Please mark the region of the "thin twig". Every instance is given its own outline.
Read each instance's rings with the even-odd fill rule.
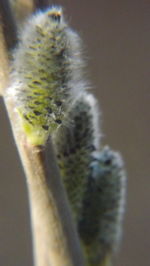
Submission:
[[[24,134],[21,127],[20,127],[18,114],[15,110],[15,106],[13,100],[13,98],[7,97],[7,93],[3,93],[4,97],[4,101],[7,109],[17,147],[19,151],[26,175],[29,194],[29,200],[31,216],[34,249],[35,265],[38,266],[76,266],[74,265],[82,266],[84,265],[79,243],[70,212],[69,206],[59,173],[56,162],[51,141],[49,141],[49,145],[44,149],[32,146],[27,144],[26,136]],[[9,81],[9,54],[8,50],[14,43],[17,38],[14,29],[9,28],[9,32],[13,30],[13,40],[11,44],[10,40],[4,36],[6,36],[6,28],[1,26],[5,24],[0,23],[0,54],[1,58],[0,69],[0,74],[3,78],[0,85],[4,90]],[[0,8],[0,14],[3,22],[3,15],[2,8]],[[5,19],[8,24],[10,18],[8,15]],[[5,9],[7,8],[8,2],[5,0],[6,5]]]
[[[13,130],[17,146],[19,150],[22,161],[26,174],[30,200],[31,216],[34,247],[35,266],[47,266],[51,265],[58,266],[68,266],[83,265],[83,262],[77,237],[70,213],[67,200],[61,183],[58,169],[55,161],[55,157],[52,146],[53,145],[49,142],[48,148],[42,149],[24,144],[26,143],[25,137],[21,131],[13,125]],[[5,101],[7,106],[11,122],[18,121],[17,114],[13,110],[12,100],[7,100],[6,96]]]
[[[29,15],[33,12],[35,8],[34,4],[32,0],[10,0],[11,10],[12,8],[13,14],[17,22],[19,28]]]
[[[7,49],[11,49],[12,48],[16,45],[17,39],[17,35],[16,24],[14,20],[14,17],[11,11],[10,5],[8,0],[1,0],[0,3],[0,21],[2,25],[1,24],[2,30],[3,30],[5,34],[4,33],[5,44],[7,47]]]
[[[5,87],[6,88],[8,84],[8,67],[9,69],[8,62],[8,55],[6,51],[5,38],[4,40],[2,28],[0,25],[0,95],[3,95]]]
[[[4,90],[8,85],[9,62],[9,53],[8,51],[14,47],[17,41],[17,37],[16,28],[15,22],[9,5],[8,0],[1,0],[0,5],[0,95],[3,95],[4,91]],[[5,35],[4,33],[5,31]]]

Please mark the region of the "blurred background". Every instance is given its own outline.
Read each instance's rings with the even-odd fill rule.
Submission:
[[[119,150],[122,154],[124,158],[128,175],[128,184],[127,207],[124,226],[124,234],[122,244],[116,264],[116,266],[135,266],[148,265],[150,260],[150,166],[150,146],[149,142],[150,128],[150,78],[149,71],[150,67],[149,54],[150,40],[149,36],[150,26],[149,16],[150,4],[148,0],[125,0],[121,1],[117,0],[96,0],[92,1],[86,0],[67,0],[61,1],[54,1],[50,4],[58,4],[63,6],[70,25],[79,32],[84,42],[84,48],[88,63],[87,70],[89,78],[93,87],[92,91],[99,101],[102,113],[101,120],[101,126],[103,134],[102,144],[108,144],[115,150]],[[26,183],[25,178],[14,142],[5,109],[2,100],[0,100],[0,170],[1,168],[0,181],[0,265],[9,266],[33,266],[32,257],[31,236]]]

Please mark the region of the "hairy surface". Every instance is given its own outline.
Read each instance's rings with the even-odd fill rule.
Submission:
[[[75,222],[87,259],[87,265],[92,266],[106,266],[110,265],[112,255],[116,249],[120,238],[121,226],[124,208],[125,195],[125,175],[123,163],[119,153],[112,151],[108,147],[100,148],[100,131],[98,123],[98,114],[97,105],[94,97],[86,92],[87,86],[83,78],[83,68],[84,66],[81,55],[81,42],[79,36],[69,28],[63,17],[62,9],[58,7],[53,7],[43,12],[39,12],[31,17],[20,34],[20,41],[18,46],[14,52],[14,59],[12,65],[12,85],[8,91],[8,97],[14,97],[22,125],[29,141],[33,145],[45,145],[49,136],[51,135],[57,157],[61,175],[70,203]]]
[[[90,166],[91,167],[86,189],[83,200],[82,212],[78,226],[79,233],[85,250],[86,255],[88,259],[88,265],[93,266],[104,265],[108,265],[109,258],[117,249],[121,234],[122,221],[124,212],[125,194],[126,186],[126,182],[124,167],[122,159],[119,153],[113,151],[107,147],[104,147],[102,151],[94,153],[93,160]]]
[[[98,133],[99,128],[97,118],[98,111],[94,97],[90,94],[84,93],[76,102],[69,113],[70,123],[59,130],[54,142],[62,179],[65,187],[75,220],[76,225],[87,260],[87,265],[92,266],[106,266],[111,265],[112,256],[117,249],[119,241],[121,237],[121,231],[124,209],[126,182],[124,167],[122,159],[119,153],[112,151],[109,147],[99,148],[100,137]]]
[[[25,26],[20,35],[20,42],[14,53],[14,60],[12,66],[12,76],[13,84],[9,91],[10,95],[14,93],[18,111],[20,115],[24,129],[32,145],[44,145],[49,135],[54,133],[57,128],[62,124],[72,103],[76,98],[80,92],[85,86],[81,78],[83,65],[80,54],[80,40],[77,34],[70,29],[64,20],[61,8],[53,7],[46,11],[36,13],[38,14],[32,16]]]
[[[63,127],[59,130],[57,135],[55,139],[55,146],[57,155],[62,178],[66,189],[76,222],[79,220],[81,210],[83,194],[84,194],[87,183],[87,177],[89,173],[89,167],[91,160],[91,155],[93,151],[97,149],[99,145],[98,124],[96,120],[98,120],[98,113],[94,97],[90,94],[84,93],[76,102],[73,106],[69,113],[70,124]]]

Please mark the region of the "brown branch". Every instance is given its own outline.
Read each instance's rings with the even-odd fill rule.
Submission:
[[[32,0],[10,0],[10,4],[14,15],[18,25],[18,27],[21,26],[21,25],[26,19],[34,10],[34,4]]]
[[[18,120],[17,113],[14,112],[14,107],[12,103],[12,100],[6,97],[5,100],[12,125],[13,131],[17,146],[19,150],[22,161],[26,174],[30,200],[31,217],[33,237],[35,265],[38,266],[47,266],[51,265],[56,266],[67,266],[84,265],[77,236],[75,230],[66,197],[59,174],[51,141],[45,150],[37,147],[30,146],[26,144],[26,138],[19,128],[19,124],[13,123]]]
[[[8,84],[8,71],[9,67],[8,62],[8,54],[6,52],[6,45],[5,40],[3,36],[2,26],[1,28],[0,26],[0,95],[3,95],[5,87],[6,88]]]
[[[10,5],[8,0],[1,0],[0,3],[0,16],[1,30],[5,33],[4,36],[5,42],[8,50],[12,48],[16,45],[17,40],[17,36],[16,25],[14,19],[14,17],[11,11]]]
[[[26,175],[29,194],[29,200],[31,216],[35,264],[37,266],[76,266],[74,265],[82,266],[84,265],[78,238],[73,223],[68,203],[58,170],[54,153],[51,141],[49,141],[49,145],[44,149],[38,147],[34,147],[28,144],[26,137],[22,131],[19,121],[18,113],[15,112],[15,106],[13,98],[7,95],[7,89],[5,94],[3,92],[5,102],[17,147],[23,164]],[[15,23],[12,22],[13,27],[9,28],[9,32],[11,32],[11,38],[6,37],[7,31],[8,20],[14,17],[8,15],[11,11],[8,5],[8,1],[5,1],[6,5],[5,6],[3,0],[0,5],[0,13],[3,23],[0,24],[0,54],[1,58],[0,65],[0,74],[3,78],[1,80],[1,87],[4,90],[9,81],[9,54],[8,49],[13,47],[17,39],[16,34]],[[2,24],[4,26],[4,19],[7,25],[2,28]],[[5,12],[8,6],[9,12]],[[6,15],[5,19],[3,18],[4,14]]]

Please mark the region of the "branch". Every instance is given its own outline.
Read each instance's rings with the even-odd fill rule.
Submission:
[[[15,24],[13,16],[10,9],[9,4],[7,0],[1,0],[0,7],[0,60],[0,95],[3,95],[4,91],[4,90],[8,85],[9,62],[9,50],[14,47],[17,41],[16,25]]]
[[[51,141],[49,141],[49,145],[44,149],[32,146],[27,144],[26,136],[25,136],[19,123],[19,118],[17,112],[15,112],[15,105],[12,98],[8,97],[7,92],[3,94],[5,103],[16,143],[26,175],[29,194],[29,200],[31,216],[34,249],[35,265],[38,266],[73,266],[77,265],[79,266],[84,265],[79,243],[78,238],[73,223],[66,195],[62,185]],[[5,0],[5,5],[3,0],[0,5],[0,14],[3,23],[5,14],[5,20],[6,24],[0,24],[0,49],[1,63],[0,61],[1,88],[4,90],[9,81],[9,53],[8,49],[12,48],[16,42],[17,38],[15,24],[12,20],[13,16],[10,16],[11,11],[8,5],[8,1]],[[12,22],[13,27],[9,28],[9,32],[12,34],[10,38],[5,37],[8,33],[6,30],[10,22]],[[2,25],[6,25],[2,29]]]
[[[48,265],[60,266],[83,265],[82,257],[80,253],[80,249],[76,233],[74,228],[65,193],[62,186],[57,166],[55,162],[55,157],[51,143],[49,143],[48,147],[43,150],[36,147],[25,145],[25,137],[22,132],[18,129],[18,125],[12,125],[13,131],[22,161],[27,178],[27,183],[29,192],[31,213],[32,227],[34,247],[35,266],[50,266]],[[18,119],[13,109],[12,101],[7,99],[7,96],[5,100],[12,123]]]
[[[10,3],[12,11],[13,11],[13,15],[14,15],[18,25],[19,26],[25,21],[28,16],[29,15],[33,12],[34,8],[34,4],[33,1],[29,0],[10,0]]]
[[[8,64],[9,64],[8,61],[8,54],[6,52],[6,48],[7,50],[6,46],[5,41],[4,39],[1,24],[0,26],[0,59],[1,57],[0,64],[0,95],[3,95],[4,89],[7,85],[8,79],[8,67],[9,69]]]
[[[5,39],[5,43],[8,50],[12,48],[16,45],[17,41],[17,35],[16,24],[14,20],[14,17],[11,11],[10,5],[8,0],[1,0],[0,5],[0,16],[1,30],[5,33],[3,37]]]

